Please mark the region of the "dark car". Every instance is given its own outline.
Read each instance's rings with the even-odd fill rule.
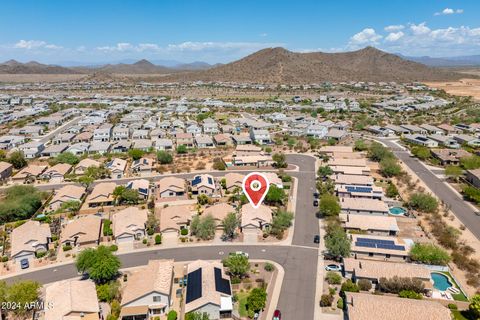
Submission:
[[[29,268],[29,263],[28,259],[23,259],[20,261],[21,267],[21,269],[25,269]]]
[[[314,192],[313,195],[315,199],[318,199],[320,195],[319,192]]]
[[[313,202],[313,206],[316,207],[320,206],[319,205],[319,201],[318,200],[314,200]]]
[[[278,309],[274,311],[274,314],[272,320],[281,320],[281,314],[280,309],[279,311]]]
[[[320,236],[319,235],[315,235],[314,238],[314,243],[318,244],[319,242],[320,244]]]

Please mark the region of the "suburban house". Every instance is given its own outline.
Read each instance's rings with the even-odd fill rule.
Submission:
[[[460,148],[460,145],[453,137],[449,136],[434,134],[430,135],[428,135],[428,139],[432,140],[438,143],[438,145],[443,146],[449,148],[456,149]]]
[[[156,196],[157,202],[160,198],[164,198],[183,197],[186,193],[186,183],[184,179],[175,177],[167,177],[158,181],[156,185]]]
[[[351,278],[354,283],[361,279],[369,280],[374,285],[378,285],[380,278],[390,279],[396,276],[409,277],[407,278],[418,279],[424,282],[426,288],[432,288],[431,279],[431,271],[426,267],[422,265],[409,263],[384,261],[362,259],[344,258],[343,261],[345,277]]]
[[[213,139],[216,145],[219,146],[228,146],[232,145],[232,139],[230,134],[228,133],[220,133],[222,134],[217,134],[213,136]]]
[[[374,184],[373,178],[370,176],[359,175],[339,174],[335,174],[337,175],[332,175],[331,178],[335,183],[337,185],[348,185],[367,186],[373,186]]]
[[[113,205],[114,201],[113,191],[117,187],[116,183],[112,182],[103,182],[94,186],[93,190],[86,198],[85,202],[89,208],[93,208],[105,206],[109,206]]]
[[[388,236],[395,236],[400,230],[397,224],[396,218],[388,216],[370,216],[351,214],[341,214],[340,218],[346,231],[359,232],[364,234],[368,234]]]
[[[140,139],[136,140],[133,140],[133,147],[136,149],[142,150],[146,152],[152,148],[153,148],[153,141],[148,139]]]
[[[371,169],[367,166],[362,166],[364,167],[358,166],[354,166],[346,165],[344,166],[336,165],[329,166],[332,170],[334,174],[353,175],[359,175],[370,176]]]
[[[107,141],[96,141],[92,143],[88,151],[91,154],[93,154],[97,153],[102,155],[107,153],[110,152],[111,148],[111,143]]]
[[[74,139],[75,135],[74,133],[69,133],[65,132],[55,136],[55,137],[52,141],[53,144],[60,144],[69,143]]]
[[[331,128],[327,131],[329,132],[324,136],[324,139],[331,140],[340,141],[344,139],[347,135],[348,134],[347,131],[336,129],[338,128]]]
[[[187,228],[193,216],[196,212],[191,205],[172,205],[165,207],[160,207],[156,212],[160,222],[160,231],[164,234],[172,232],[176,234],[182,230]]]
[[[451,320],[451,311],[436,301],[407,299],[391,296],[384,296],[374,295],[367,293],[360,293],[346,292],[345,302],[347,319],[352,320],[365,320],[378,319],[401,320]]]
[[[82,155],[88,152],[90,145],[88,142],[79,142],[70,146],[66,151],[67,152],[69,152],[75,155]]]
[[[460,163],[460,159],[462,158],[471,156],[472,154],[465,150],[461,149],[454,150],[448,149],[432,149],[431,152],[432,156],[440,161],[441,165],[457,165]]]
[[[44,309],[44,320],[52,320],[56,319],[61,320],[100,320],[100,310],[95,283],[90,280],[64,280],[55,282],[45,286]]]
[[[211,196],[215,193],[216,189],[216,187],[215,180],[213,176],[208,174],[203,174],[199,175],[196,175],[190,182],[192,193],[193,195],[205,194],[209,196]]]
[[[358,185],[335,184],[335,193],[338,197],[343,198],[365,198],[381,200],[384,195],[383,188],[378,186]]]
[[[426,130],[427,133],[433,135],[445,135],[445,131],[443,129],[439,128],[436,126],[428,124],[421,124],[420,127],[421,128],[425,130]]]
[[[256,130],[252,128],[250,130],[250,138],[254,141],[259,144],[271,144],[272,142],[270,135],[271,134],[267,131],[269,130]]]
[[[30,159],[40,156],[41,152],[45,149],[45,146],[43,142],[37,141],[31,141],[24,144],[18,146],[18,150],[24,153],[25,158]]]
[[[19,181],[32,182],[39,178],[42,173],[47,169],[47,166],[31,164],[19,171],[16,175],[12,177],[13,181]]]
[[[7,179],[12,175],[13,169],[13,165],[7,162],[1,161],[0,162],[0,181],[3,181]]]
[[[234,156],[254,156],[263,155],[263,152],[261,147],[253,145],[237,145],[234,152]]]
[[[114,235],[115,240],[117,244],[124,243],[133,243],[134,240],[139,240],[143,238],[146,234],[145,225],[147,220],[148,210],[144,209],[143,210],[136,207],[128,207],[114,214],[112,220],[112,227]]]
[[[86,132],[82,132],[76,135],[74,139],[71,141],[74,143],[88,143],[92,140],[93,136],[93,132],[89,131],[84,131]]]
[[[466,180],[472,184],[474,186],[478,188],[480,188],[480,169],[473,169],[471,170],[467,170],[466,173]]]
[[[172,150],[173,148],[173,141],[170,139],[165,138],[162,138],[154,140],[154,147],[158,150],[166,150],[164,151]]]
[[[432,140],[423,135],[417,134],[407,134],[403,136],[404,140],[409,143],[431,148],[438,147],[438,142],[434,140]]]
[[[365,198],[361,198],[341,197],[339,202],[341,209],[341,213],[350,214],[375,215],[389,215],[389,209],[386,203],[380,200],[374,199]]]
[[[10,237],[11,241],[11,258],[17,262],[23,259],[33,259],[37,253],[48,251],[48,245],[51,240],[51,235],[50,226],[47,224],[42,224],[38,221],[30,220],[12,230]]]
[[[125,320],[143,319],[148,320],[153,320],[169,312],[172,301],[172,287],[174,275],[174,260],[150,260],[146,266],[140,269],[133,271],[129,277],[122,294],[120,319]]]
[[[98,245],[101,235],[101,231],[102,219],[95,215],[84,215],[86,216],[81,216],[76,219],[70,221],[65,224],[61,232],[60,243],[61,241],[62,246],[80,247],[89,246],[94,246]]]
[[[328,128],[324,126],[317,124],[311,124],[313,125],[309,125],[305,130],[305,134],[308,136],[315,137],[315,138],[322,139],[326,136],[328,132]]]
[[[130,131],[129,128],[121,126],[115,126],[112,131],[112,140],[115,141],[124,140],[128,140],[130,135]]]
[[[54,211],[60,208],[65,203],[71,201],[76,201],[80,203],[85,193],[85,188],[81,186],[71,185],[66,185],[61,188],[55,191],[55,193],[48,205],[48,209],[51,211]]]
[[[245,176],[241,174],[233,172],[225,174],[224,178],[226,183],[226,190],[230,191],[231,192],[236,188],[242,189],[243,180]]]
[[[204,216],[211,215],[215,220],[217,224],[217,229],[219,229],[223,228],[222,222],[225,217],[230,213],[232,212],[236,212],[235,208],[229,204],[227,203],[217,203],[213,205],[208,207],[204,210],[202,215]]]
[[[141,174],[140,175],[144,174],[148,174],[152,172],[152,169],[154,165],[154,160],[151,158],[142,157],[142,158],[133,161],[131,168],[132,172],[137,173]]]
[[[195,137],[195,142],[198,148],[214,148],[215,146],[213,140],[210,136],[204,135],[199,135]]]
[[[176,136],[176,144],[177,146],[181,145],[185,145],[185,146],[190,148],[194,147],[194,139],[192,134],[190,133],[177,133]]]
[[[210,320],[217,320],[225,318],[231,318],[233,309],[232,292],[229,278],[225,272],[222,264],[218,262],[210,262],[201,260],[197,260],[188,264],[187,269],[187,284],[184,311],[187,313],[195,312],[202,313],[207,313]]]
[[[241,223],[242,233],[249,229],[252,230],[262,230],[271,223],[272,219],[272,212],[271,208],[267,206],[262,204],[256,209],[249,203],[243,205],[241,209]]]
[[[475,147],[479,147],[480,145],[480,139],[476,137],[464,134],[459,134],[452,137],[461,145],[465,144],[467,145]]]
[[[59,144],[52,144],[45,148],[41,153],[42,156],[51,157],[55,157],[62,153],[66,150],[68,149],[69,145],[68,143],[63,143]]]
[[[395,237],[360,234],[349,234],[351,241],[351,255],[356,258],[403,261],[408,259],[410,246],[403,240]]]
[[[250,136],[245,134],[241,134],[237,135],[233,135],[232,138],[236,146],[237,145],[245,145],[252,144],[252,140]]]
[[[148,180],[144,179],[135,179],[137,180],[132,180],[127,183],[126,186],[127,189],[137,190],[139,197],[145,200],[147,200],[149,196],[150,190],[150,183]]]
[[[101,166],[101,163],[95,160],[87,158],[83,159],[77,164],[75,168],[74,173],[78,175],[83,175],[88,167],[95,167],[97,168]]]
[[[105,142],[110,140],[112,130],[112,126],[109,124],[104,124],[106,125],[102,125],[102,127],[98,128],[93,131],[93,140],[98,141],[103,141]]]
[[[106,168],[110,170],[112,179],[118,179],[122,178],[125,172],[127,164],[127,161],[123,159],[118,158],[114,158],[106,164]]]
[[[41,179],[49,180],[49,182],[54,182],[58,183],[59,182],[63,182],[64,178],[64,176],[70,172],[72,168],[71,164],[65,163],[59,163],[44,171],[40,176]]]

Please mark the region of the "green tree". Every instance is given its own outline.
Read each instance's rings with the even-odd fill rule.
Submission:
[[[425,160],[429,158],[430,158],[431,154],[430,149],[426,147],[420,146],[416,146],[412,147],[411,151],[414,156],[421,160]]]
[[[97,296],[100,301],[107,302],[111,302],[116,298],[117,298],[119,294],[119,290],[120,284],[116,281],[110,281],[110,282],[98,285],[96,287]]]
[[[95,249],[87,249],[80,252],[76,259],[76,267],[79,272],[88,274],[91,279],[98,283],[105,283],[115,278],[120,267],[120,260],[112,252],[108,247],[102,245]]]
[[[159,221],[156,217],[155,214],[149,214],[147,219],[146,226],[146,231],[148,235],[153,235],[157,229],[159,225]]]
[[[227,214],[227,215],[222,221],[223,229],[223,233],[225,237],[231,239],[235,238],[237,234],[237,230],[240,224],[240,221],[235,212],[231,212]]]
[[[380,167],[380,172],[386,177],[391,177],[400,175],[402,171],[400,166],[395,158],[386,158],[382,160],[381,159],[379,169]]]
[[[473,296],[470,301],[469,309],[473,317],[475,317],[475,319],[480,319],[480,294],[477,294]]]
[[[138,190],[126,188],[125,186],[121,185],[115,188],[113,192],[113,195],[116,200],[119,204],[125,203],[130,204],[136,204],[138,203],[140,198],[139,195]]]
[[[195,312],[190,312],[185,315],[185,320],[208,320],[210,319],[208,313],[204,312],[205,313]]]
[[[143,156],[145,152],[143,150],[137,149],[130,149],[129,151],[128,149],[128,154],[133,160],[137,160],[143,157]]]
[[[156,155],[157,155],[157,160],[158,160],[160,164],[169,164],[173,162],[173,158],[172,154],[166,151],[161,150],[159,151],[158,151]]]
[[[93,183],[95,179],[93,177],[85,175],[84,175],[82,176],[81,176],[77,179],[79,183],[83,185],[83,186],[87,188]]]
[[[368,157],[373,161],[375,161],[379,162],[384,159],[387,158],[394,158],[394,157],[393,153],[381,144],[377,142],[372,142],[374,143],[371,143],[367,153]]]
[[[203,205],[208,204],[210,202],[210,198],[206,195],[205,194],[201,194],[197,196],[197,200],[198,204]]]
[[[415,243],[412,247],[410,251],[410,256],[412,260],[417,261],[424,263],[438,265],[446,265],[451,259],[448,252],[439,247],[432,244],[426,243],[425,244],[419,243]]]
[[[331,176],[333,173],[333,171],[330,166],[326,165],[328,166],[320,166],[317,173],[320,177],[325,178]]]
[[[67,212],[74,213],[78,212],[81,206],[81,203],[78,201],[74,200],[70,200],[61,204],[60,209],[61,212]]]
[[[410,197],[409,201],[409,205],[414,209],[422,212],[426,212],[431,213],[436,211],[438,207],[438,202],[433,196],[423,193],[415,193]]]
[[[460,159],[460,163],[463,168],[467,170],[470,170],[480,168],[480,157],[475,155],[473,155],[469,157],[465,157]]]
[[[215,170],[219,170],[224,171],[226,168],[226,166],[222,159],[217,157],[213,159],[213,163],[212,168]]]
[[[272,156],[272,160],[274,161],[274,166],[277,168],[286,168],[288,165],[286,161],[286,157],[285,154],[281,153],[276,153]]]
[[[342,277],[339,273],[331,271],[328,271],[325,278],[328,284],[332,284],[330,285],[337,284],[341,284],[342,278]]]
[[[271,227],[271,233],[275,235],[278,235],[283,234],[284,230],[291,226],[293,218],[293,214],[289,212],[282,210],[278,210],[274,217],[273,216]]]
[[[325,237],[325,245],[327,249],[330,254],[336,257],[346,257],[350,256],[351,244],[350,240],[344,230],[340,225],[335,224],[327,228],[327,233]]]
[[[341,208],[337,198],[336,196],[326,193],[321,196],[319,205],[319,209],[320,213],[324,216],[338,216],[340,212]]]
[[[359,292],[360,290],[357,284],[353,283],[352,280],[348,279],[342,284],[341,289],[341,291],[344,292]]]
[[[26,185],[18,185],[7,188],[4,192],[4,196],[0,203],[0,223],[3,223],[12,221],[28,219],[41,207],[45,195],[32,186]]]
[[[368,149],[368,147],[365,142],[364,140],[356,140],[354,145],[354,149],[357,151],[364,151]]]
[[[283,188],[280,188],[275,185],[270,185],[269,189],[266,196],[265,197],[265,203],[271,205],[279,205],[283,204],[286,198],[287,197]]]
[[[468,200],[476,202],[478,205],[480,202],[480,189],[468,185],[464,187],[462,191],[463,191],[464,197]]]
[[[6,282],[4,281],[0,281],[0,303],[7,301],[8,290],[8,286]]]
[[[167,320],[177,320],[177,312],[174,310],[170,310],[167,316]]]
[[[19,307],[12,310],[16,315],[26,316],[32,312],[28,307],[32,301],[33,303],[39,299],[40,284],[37,282],[29,280],[23,280],[15,283],[8,287],[7,300],[13,302],[18,303]]]
[[[252,311],[254,312],[258,312],[264,309],[266,304],[267,297],[267,293],[265,289],[263,288],[253,288],[247,298],[247,309]]]
[[[445,168],[445,175],[449,178],[455,181],[458,181],[459,178],[462,174],[463,173],[461,168],[459,166],[451,165],[450,165]]]
[[[234,255],[231,255],[227,258],[223,260],[223,265],[228,268],[229,272],[233,275],[236,276],[241,277],[245,276],[248,272],[250,268],[250,266],[249,259],[244,255],[236,254],[232,254]]]
[[[190,231],[192,235],[194,235],[203,240],[208,240],[213,238],[215,234],[216,223],[212,215],[201,216],[196,215],[192,220],[190,226]]]
[[[188,151],[186,146],[184,145],[179,145],[178,147],[177,145],[176,152],[179,154],[186,154]]]
[[[64,152],[55,157],[55,162],[60,163],[64,163],[72,165],[72,166],[78,164],[80,160],[77,156],[70,152]]]
[[[20,169],[26,166],[27,164],[27,162],[24,156],[23,152],[19,151],[13,151],[9,156],[7,159],[7,162],[11,163],[15,169]]]

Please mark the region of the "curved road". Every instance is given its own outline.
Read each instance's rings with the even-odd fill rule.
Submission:
[[[315,209],[312,204],[312,195],[315,185],[315,160],[312,156],[300,155],[287,155],[287,161],[300,167],[298,172],[288,172],[298,180],[297,200],[296,204],[293,241],[291,246],[279,245],[213,245],[184,247],[143,251],[135,251],[118,255],[122,263],[123,269],[147,264],[148,260],[153,259],[171,258],[177,261],[189,261],[197,259],[205,259],[209,260],[220,259],[229,252],[240,251],[248,252],[251,259],[263,259],[272,260],[283,266],[285,273],[277,308],[281,310],[285,319],[314,319],[315,296],[318,254],[318,246],[313,243],[313,236],[319,233],[319,224],[315,214]],[[6,280],[10,282],[22,279],[31,279],[43,283],[47,283],[76,277],[77,273],[73,263],[61,265],[53,265],[49,268],[33,271],[10,277]]]

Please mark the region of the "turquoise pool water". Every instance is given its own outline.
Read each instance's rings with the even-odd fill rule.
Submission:
[[[450,286],[451,288],[452,284],[447,276],[444,275],[439,273],[433,272],[431,273],[431,277],[434,283],[434,288],[441,291],[446,291]]]
[[[393,207],[389,208],[389,210],[390,214],[395,215],[405,215],[407,211],[404,208],[400,207]]]

